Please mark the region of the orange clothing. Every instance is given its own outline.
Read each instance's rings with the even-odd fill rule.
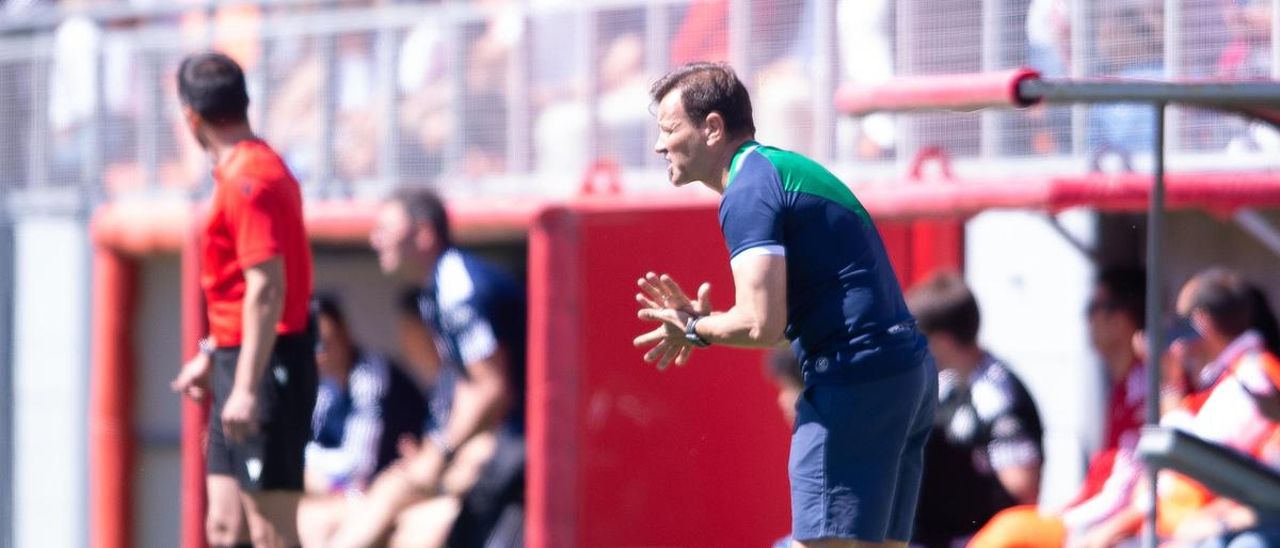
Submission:
[[[1055,515],[1042,515],[1034,505],[1022,505],[1006,509],[997,514],[969,541],[968,548],[1059,548],[1064,545],[1067,539],[1067,530],[1061,518]]]

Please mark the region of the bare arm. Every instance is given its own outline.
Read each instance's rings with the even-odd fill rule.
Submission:
[[[434,343],[434,337],[429,328],[423,322],[420,316],[410,312],[399,312],[397,320],[399,331],[400,347],[402,351],[403,363],[405,370],[420,387],[430,386],[436,379],[440,366],[440,359],[439,352]]]
[[[785,256],[777,255],[759,255],[737,258],[733,263],[733,274],[736,291],[734,305],[726,312],[712,315],[700,320],[696,326],[698,334],[711,343],[742,347],[771,347],[777,345],[783,340],[787,317]]]
[[[488,357],[469,364],[467,368],[469,378],[461,380],[456,388],[453,405],[448,422],[445,426],[442,433],[446,442],[455,448],[459,448],[477,434],[491,426],[505,414],[511,399],[508,392],[506,352],[500,348]]]
[[[262,376],[276,339],[276,326],[282,317],[285,290],[283,258],[277,256],[243,270],[246,283],[242,321],[243,332],[234,388],[256,394],[257,382]]]
[[[285,291],[283,259],[276,256],[245,269],[246,288],[242,318],[243,332],[235,379],[232,390],[225,402],[221,418],[225,434],[233,441],[239,442],[257,429],[256,405],[257,389],[276,339],[275,328],[281,318]]]
[[[785,257],[778,255],[756,255],[735,259],[732,264],[736,290],[734,306],[724,313],[710,313],[710,284],[700,285],[697,302],[691,301],[671,276],[651,273],[637,281],[641,291],[636,298],[641,307],[638,313],[639,319],[660,322],[659,326],[634,338],[633,346],[650,348],[642,358],[647,362],[657,362],[658,369],[664,369],[671,361],[681,366],[685,363],[694,347],[686,337],[686,330],[693,319],[699,318],[696,327],[697,334],[707,342],[732,346],[765,348],[782,346],[787,342],[784,337],[787,318]]]

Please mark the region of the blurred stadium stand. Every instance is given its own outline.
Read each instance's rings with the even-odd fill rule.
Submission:
[[[657,169],[659,160],[646,152],[655,133],[646,110],[647,83],[677,62],[698,58],[731,60],[752,88],[762,139],[838,164],[863,180],[876,178],[925,146],[941,146],[960,158],[995,170],[1034,155],[1040,170],[1079,171],[1102,145],[1140,156],[1151,125],[1130,106],[1062,107],[1014,112],[953,113],[838,120],[829,101],[838,82],[1031,66],[1048,76],[1243,79],[1269,76],[1272,56],[1269,4],[1264,2],[1011,0],[910,2],[814,0],[613,0],[591,3],[533,0],[526,2],[314,2],[280,1],[217,3],[32,3],[0,19],[0,121],[7,130],[0,152],[0,181],[18,189],[76,188],[105,199],[197,194],[205,177],[203,161],[179,120],[172,72],[183,53],[211,47],[227,50],[250,72],[255,127],[280,148],[313,197],[375,196],[399,184],[435,184],[451,196],[565,197],[578,190],[572,184],[595,159],[610,159],[629,173]],[[1257,160],[1280,145],[1276,135],[1222,115],[1181,110],[1173,119],[1173,149],[1205,164]],[[652,177],[626,177],[627,188],[653,190]]]

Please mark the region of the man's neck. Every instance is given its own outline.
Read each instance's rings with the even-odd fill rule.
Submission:
[[[438,263],[448,249],[442,249],[435,252],[429,252],[424,255],[421,272],[409,273],[413,283],[424,283],[427,287],[435,285],[435,279]]]
[[[257,138],[247,124],[234,124],[228,126],[206,129],[205,136],[207,142],[206,148],[214,165],[220,165],[230,154],[239,143]]]
[[[723,194],[729,183],[730,172],[733,160],[738,151],[742,148],[745,143],[754,140],[754,135],[748,135],[731,140],[723,149],[717,165],[721,166],[716,180],[705,182],[706,186],[710,188],[719,194]]]
[[[982,348],[975,346],[958,349],[952,361],[951,367],[960,373],[966,376],[973,374],[984,361],[985,353]]]

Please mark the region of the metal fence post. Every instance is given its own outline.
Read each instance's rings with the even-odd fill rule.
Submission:
[[[1146,405],[1146,423],[1152,425],[1159,424],[1161,374],[1159,358],[1162,349],[1163,299],[1162,283],[1163,277],[1163,237],[1164,205],[1165,131],[1166,103],[1158,102],[1154,104],[1155,123],[1153,157],[1153,185],[1149,204],[1147,234],[1146,330],[1148,359],[1147,370],[1148,394]],[[1148,492],[1144,494],[1149,504],[1144,525],[1142,540],[1144,547],[1153,548],[1159,543],[1156,535],[1157,515],[1157,469],[1149,466],[1147,473],[1150,487]]]

